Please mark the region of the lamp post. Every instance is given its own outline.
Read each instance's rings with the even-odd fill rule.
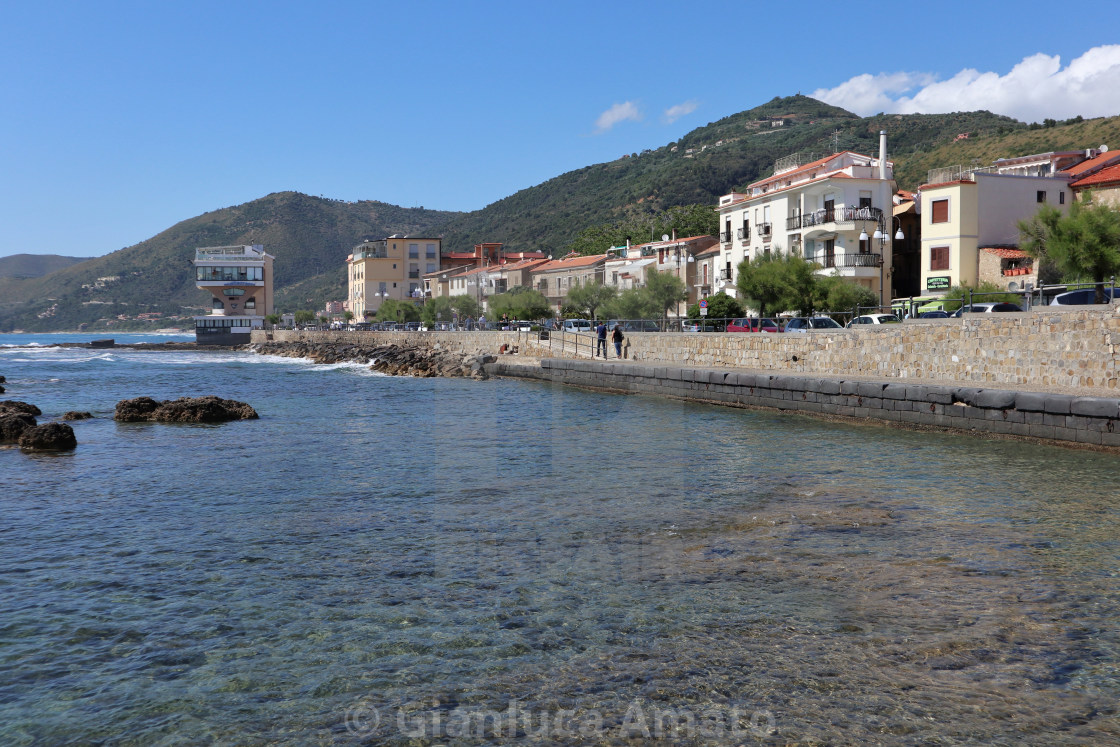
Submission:
[[[884,307],[887,300],[885,293],[885,283],[884,270],[885,266],[884,247],[885,239],[887,235],[878,224],[875,230],[870,238],[878,240],[880,252],[880,306]],[[898,227],[894,237],[895,241],[902,241],[905,237],[901,227],[901,220],[896,216],[892,216],[893,221],[897,223]],[[870,240],[864,228],[859,237],[860,243]]]
[[[677,273],[679,280],[681,275],[682,257],[682,252],[685,246],[682,242],[676,245],[676,259]],[[686,297],[685,302],[687,306],[688,299],[687,270],[688,264],[695,263],[695,258],[693,255],[689,254],[684,264],[686,269],[685,276],[683,280],[686,287]],[[677,305],[678,321],[682,318],[679,301]]]

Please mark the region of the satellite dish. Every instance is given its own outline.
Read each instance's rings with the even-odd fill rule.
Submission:
[[[1109,148],[1106,144],[1103,144],[1099,146],[1099,151],[1102,153],[1106,152],[1110,149]]]
[[[668,241],[670,238],[668,234],[663,234],[661,238],[662,241]]]
[[[1012,281],[1008,283],[1008,290],[1011,291],[1017,291],[1018,289],[1018,283],[1014,281]]]

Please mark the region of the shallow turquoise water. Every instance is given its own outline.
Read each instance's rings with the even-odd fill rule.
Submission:
[[[0,450],[0,743],[240,744],[644,741],[645,734],[685,743],[895,743],[1098,744],[1118,741],[1117,524],[1120,464],[1115,456],[1035,445],[817,422],[809,419],[589,392],[527,382],[389,378],[356,366],[327,366],[243,354],[0,348],[8,398],[37,403],[47,418],[75,408],[99,417],[73,423],[80,445],[72,454],[34,455]],[[143,395],[161,398],[205,394],[246,400],[262,419],[214,426],[117,424],[110,419],[116,400]]]

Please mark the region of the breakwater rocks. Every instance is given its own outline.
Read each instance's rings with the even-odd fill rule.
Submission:
[[[261,354],[306,358],[320,364],[351,363],[369,364],[371,369],[389,375],[423,377],[467,377],[480,380],[488,378],[484,365],[495,362],[497,357],[486,353],[464,354],[443,348],[438,344],[431,346],[389,344],[369,346],[350,343],[302,342],[265,342],[248,345],[245,349]]]
[[[181,398],[174,400],[158,401],[146,396],[118,402],[115,409],[114,420],[121,422],[139,422],[206,423],[259,418],[256,412],[248,403],[223,399],[216,396],[206,396],[197,398]]]

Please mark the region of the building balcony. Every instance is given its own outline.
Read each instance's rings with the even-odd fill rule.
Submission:
[[[731,243],[732,239],[731,236],[732,236],[731,232],[725,231],[720,232],[720,243]]]
[[[388,259],[389,257],[388,252],[382,248],[380,249],[356,250],[353,254],[353,260],[355,261],[367,259]]]
[[[196,248],[196,261],[212,260],[228,262],[249,260],[264,261],[265,253],[260,245],[254,246],[229,246]]]
[[[857,222],[874,222],[879,225],[883,225],[883,213],[881,209],[870,207],[842,207],[830,209],[822,209],[789,218],[787,222],[787,230],[794,230],[816,226],[826,226],[832,224],[853,224]],[[840,230],[834,226],[832,230]]]
[[[826,269],[839,269],[878,268],[883,265],[883,258],[881,254],[873,253],[844,253],[822,253],[806,258],[810,261],[817,263]]]
[[[758,236],[764,240],[770,239],[772,235],[772,223],[764,222],[756,225]]]
[[[749,241],[751,233],[749,226],[737,229],[737,239],[744,241]]]

